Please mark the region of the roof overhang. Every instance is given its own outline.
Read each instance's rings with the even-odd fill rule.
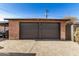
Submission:
[[[52,19],[40,18],[6,18],[3,20],[49,20],[60,21],[70,21],[70,19]]]

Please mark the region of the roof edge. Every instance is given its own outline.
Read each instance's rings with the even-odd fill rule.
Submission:
[[[70,21],[70,19],[57,19],[47,18],[49,19],[43,18],[4,18],[4,20],[59,20],[57,21],[61,20],[66,21]]]

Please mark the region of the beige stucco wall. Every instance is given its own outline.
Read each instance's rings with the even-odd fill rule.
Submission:
[[[21,20],[17,19],[19,20],[9,20],[9,37],[10,41],[12,39],[19,39],[19,23],[22,22],[53,22],[51,23],[56,22],[60,23],[60,38],[61,40],[65,40],[66,37],[65,36],[66,33],[65,28],[66,28],[65,23],[67,21],[57,21],[53,20],[55,21],[51,20],[53,21],[47,20],[48,21],[44,20],[40,20],[42,21],[36,20]]]

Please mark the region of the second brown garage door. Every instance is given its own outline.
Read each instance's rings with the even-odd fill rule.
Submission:
[[[39,38],[46,39],[59,39],[59,35],[60,37],[59,32],[60,31],[59,28],[60,28],[59,23],[40,23],[39,26]]]
[[[60,32],[60,30],[59,27],[60,29],[59,23],[20,23],[20,39],[59,39],[60,35],[59,36]]]

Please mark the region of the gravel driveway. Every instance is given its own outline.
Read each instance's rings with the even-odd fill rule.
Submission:
[[[7,53],[11,52],[18,53],[16,52],[23,53],[36,53],[37,56],[79,56],[79,45],[77,43],[70,41],[53,41],[49,40],[51,41],[45,40],[47,41],[43,40],[45,41],[41,40],[43,41],[28,40],[5,40],[0,42],[0,46],[4,48],[0,49],[0,53]]]

